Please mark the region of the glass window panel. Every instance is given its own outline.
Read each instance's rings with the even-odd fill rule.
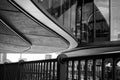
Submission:
[[[120,9],[119,11],[120,7],[120,0],[111,0],[111,41],[115,41],[120,40],[120,25],[119,27],[120,23]]]
[[[109,15],[110,17],[110,13],[109,9],[110,11],[109,7],[110,9],[109,4],[109,0],[94,0],[94,25],[95,37],[95,41],[109,41],[110,36],[109,38],[110,34],[110,23],[109,20],[110,22]]]
[[[110,8],[110,0],[88,0],[90,1],[86,0],[80,0],[82,1],[78,1],[77,7],[76,22],[76,36],[81,43],[89,43],[94,42],[105,41],[109,41],[110,39],[110,17],[109,19],[110,15],[110,10],[109,12]]]
[[[66,29],[70,32],[74,34],[75,32],[75,24],[76,18],[75,20],[76,12],[76,7],[77,3],[75,2],[78,0],[33,0],[37,5],[38,7],[41,6],[56,20],[63,26],[60,26]]]
[[[93,0],[88,0],[90,1],[86,0],[81,0],[83,1],[78,1],[77,7],[76,22],[77,32],[76,30],[77,34],[76,35],[78,39],[79,40],[83,43],[87,43],[90,42],[90,39],[93,38],[93,35],[89,35],[91,34],[89,33],[93,31],[93,29],[92,27],[90,32],[89,24],[90,26],[89,22],[89,17],[92,13],[93,15]],[[94,16],[90,17],[92,20],[93,18],[92,17]],[[92,26],[93,28],[93,25]]]
[[[110,10],[109,12],[110,8],[109,10],[110,6],[109,8],[110,4],[109,5],[110,1],[109,3],[110,0],[94,0],[95,5],[101,13],[105,19],[108,25],[109,25],[109,20],[110,12],[109,14]]]

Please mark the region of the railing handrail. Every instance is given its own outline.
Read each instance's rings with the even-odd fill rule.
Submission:
[[[111,42],[106,41],[104,42],[99,42],[87,44],[83,46],[76,48],[73,49],[68,51],[62,52],[63,55],[64,53],[67,57],[71,57],[84,56],[94,55],[105,54],[109,54],[113,53],[120,52],[120,41],[109,41]]]

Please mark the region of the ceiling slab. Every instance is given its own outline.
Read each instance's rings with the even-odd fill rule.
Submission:
[[[69,47],[65,49],[66,50],[64,51],[69,50],[73,48],[77,47],[78,44],[76,40],[75,36],[73,36],[72,32],[67,32],[69,31],[62,27],[64,25],[60,25],[55,18],[54,18],[41,6],[40,5],[38,9],[38,6],[35,5],[32,0],[10,0],[11,3],[15,6],[21,11],[29,17],[38,23],[42,23],[43,24],[48,28],[52,30],[54,30],[52,31],[57,33],[57,34],[61,35],[62,39],[66,40],[69,44],[68,45]]]
[[[1,51],[0,52],[4,51],[8,51],[8,50],[12,52],[24,52],[24,51],[29,49],[31,46],[31,44],[24,39],[13,30],[3,21],[0,19],[0,47]]]
[[[68,41],[63,37],[59,34],[48,27],[44,24],[40,22],[37,22],[20,11],[15,7],[7,0],[0,0],[1,1],[0,6],[0,17],[8,27],[3,27],[6,25],[0,24],[0,44],[1,44],[0,48],[0,52],[11,53],[21,52],[28,53],[47,53],[58,52],[69,48],[69,41]]]

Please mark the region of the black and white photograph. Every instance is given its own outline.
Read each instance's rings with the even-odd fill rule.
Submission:
[[[120,80],[120,0],[0,0],[0,80]]]

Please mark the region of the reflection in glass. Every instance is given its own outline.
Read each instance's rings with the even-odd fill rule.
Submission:
[[[88,60],[87,65],[87,80],[93,80],[93,60]]]
[[[113,63],[112,65],[113,61],[112,59],[106,59],[104,63],[104,68],[105,66],[104,75],[105,73],[104,78],[104,80],[113,80],[113,74],[112,76],[113,68]]]
[[[80,62],[80,72],[81,70],[80,78],[81,80],[85,80],[85,61],[84,60]]]
[[[119,11],[120,7],[120,0],[111,0],[111,41],[116,41],[120,40],[120,9]]]
[[[73,69],[74,73],[74,80],[78,80],[78,61],[74,61],[74,71]]]
[[[78,40],[79,43],[89,43],[93,42],[108,41],[110,40],[110,10],[110,6],[109,1],[111,0],[41,0],[33,0],[38,6],[42,5],[43,8],[56,20],[61,24],[63,28],[68,30],[69,32],[73,33]]]
[[[115,70],[116,80],[120,80],[120,61],[119,59],[116,63],[116,68],[115,66],[116,72]]]
[[[77,5],[76,1],[78,0],[41,0],[43,1],[39,0],[33,0],[37,5],[38,6],[42,6],[50,15],[62,25],[61,27],[65,28],[70,31],[70,32],[74,34],[75,32],[75,22],[76,8],[76,3]]]
[[[95,65],[95,79],[97,80],[101,80],[102,78],[102,60],[101,59],[97,59]]]
[[[97,9],[94,13],[95,23],[95,36],[97,41],[101,40],[102,38],[102,41],[109,41],[110,31],[110,26],[109,22],[110,24],[109,20],[110,22],[109,17],[110,13],[109,12],[109,0],[94,0],[95,5]]]
[[[109,5],[110,1],[109,3],[110,0],[94,0],[94,2],[97,7],[103,16],[109,26],[110,22],[109,24],[109,13],[110,15],[109,7],[110,3]]]
[[[69,61],[68,64],[68,80],[72,80],[72,61]]]
[[[81,42],[82,43],[96,42],[103,41],[109,41],[110,35],[110,29],[109,20],[110,22],[109,17],[109,0],[93,0],[95,1],[91,0],[87,1],[88,0],[81,0],[83,1],[78,1],[77,9],[76,22],[77,31],[75,32],[77,32],[76,35],[77,37]]]

